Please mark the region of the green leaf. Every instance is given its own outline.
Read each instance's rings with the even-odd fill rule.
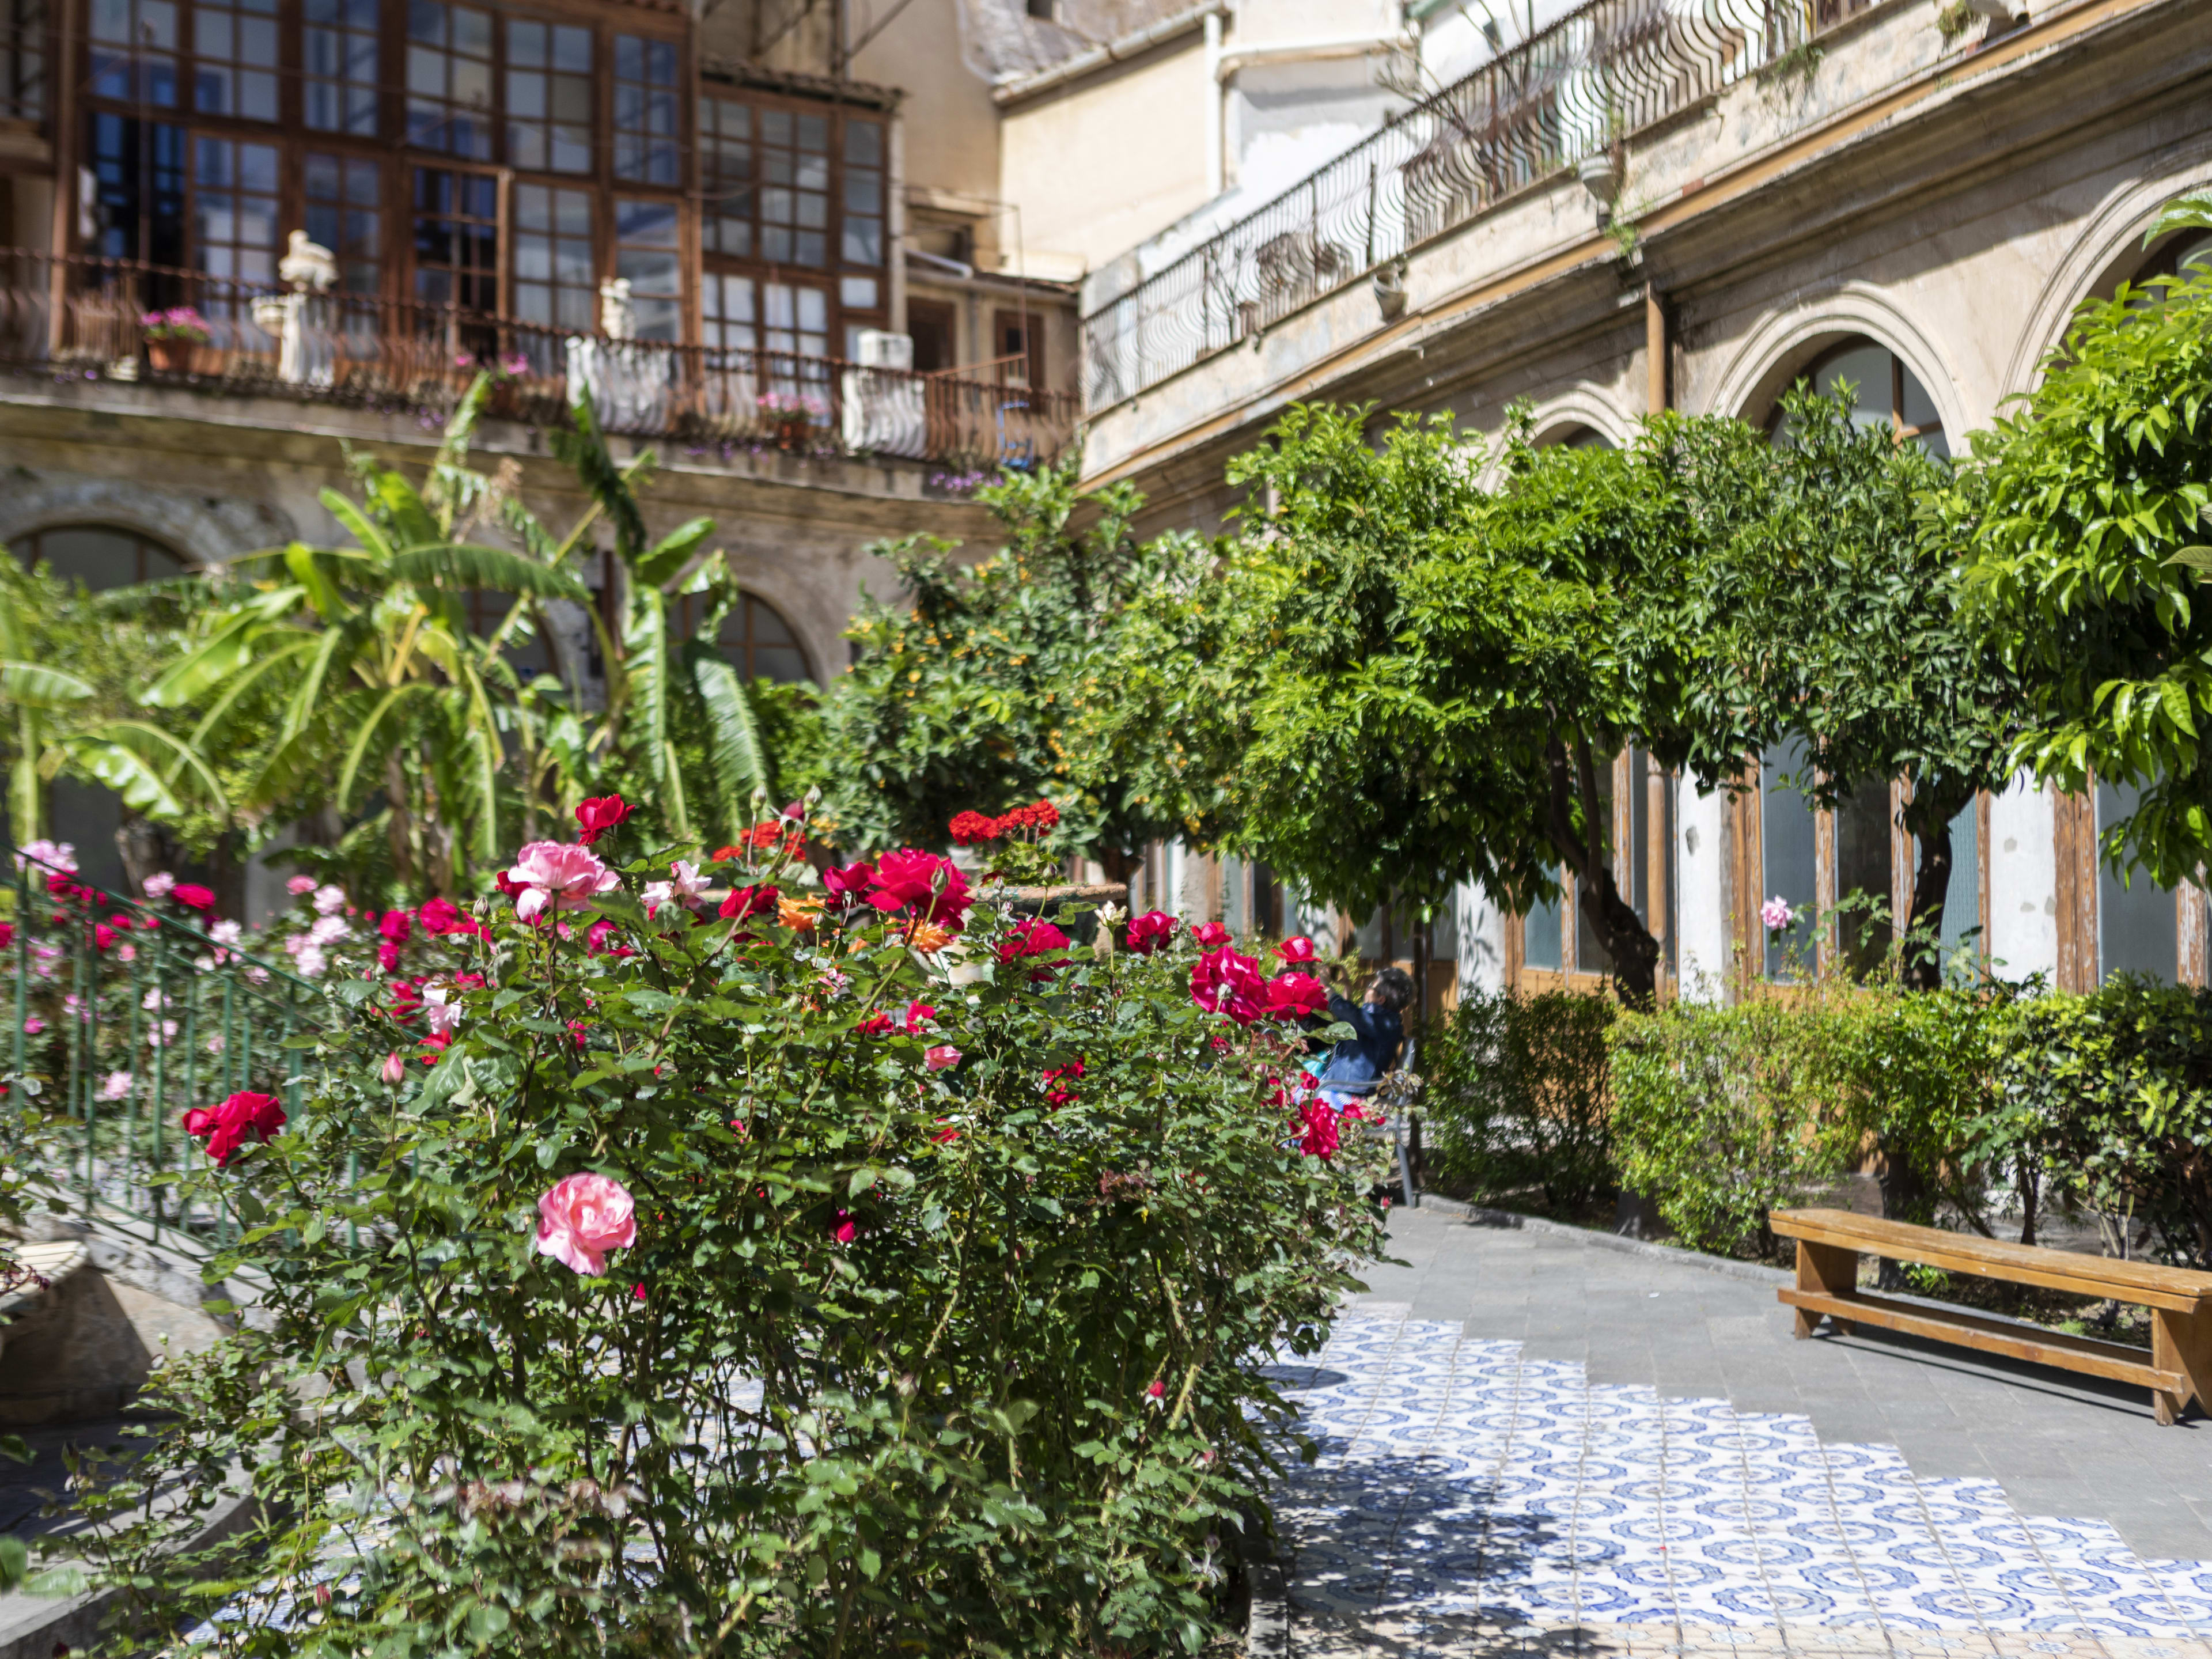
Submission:
[[[714,532],[715,520],[701,516],[687,522],[661,539],[637,562],[633,569],[633,580],[647,586],[660,587],[680,574],[703,540]]]
[[[48,709],[65,707],[94,695],[94,686],[78,677],[57,669],[24,662],[0,659],[0,696],[19,704]]]
[[[396,579],[448,592],[476,591],[565,599],[583,605],[591,603],[592,591],[572,572],[510,550],[470,544],[442,542],[409,548],[395,556],[391,565]]]
[[[704,647],[691,653],[693,678],[707,716],[708,750],[726,835],[734,841],[751,823],[751,804],[757,793],[766,793],[773,787],[769,762],[754,715],[753,705],[732,664]]]

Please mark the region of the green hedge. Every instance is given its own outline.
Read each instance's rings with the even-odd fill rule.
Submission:
[[[2149,1229],[2157,1255],[2176,1263],[2212,1267],[2212,992],[2119,980],[2087,996],[1949,988],[1928,994],[1838,983],[1729,1005],[1676,1004],[1647,1014],[1620,1012],[1608,1000],[1563,994],[1476,996],[1428,1032],[1426,1108],[1438,1166],[1469,1197],[1578,1217],[1616,1188],[1643,1193],[1678,1238],[1702,1249],[1757,1255],[1771,1251],[1770,1210],[1806,1201],[1856,1169],[1872,1168],[1891,1218],[1987,1231],[2002,1213],[2034,1230],[2051,1207],[2097,1218],[2116,1252],[2129,1221]]]

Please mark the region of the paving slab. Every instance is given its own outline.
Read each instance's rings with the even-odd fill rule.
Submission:
[[[2142,1392],[1884,1334],[1795,1340],[1771,1273],[1726,1270],[1564,1230],[1492,1225],[1427,1206],[1392,1214],[1393,1264],[1372,1267],[1324,1353],[1281,1374],[1324,1454],[1279,1494],[1291,1589],[1290,1651],[1303,1654],[1583,1654],[1985,1655],[1998,1659],[2212,1659],[2212,1425],[2197,1419],[2161,1429]]]

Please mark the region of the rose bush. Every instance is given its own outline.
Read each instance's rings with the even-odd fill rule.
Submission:
[[[201,1629],[180,1645],[247,1654],[1130,1654],[1197,1650],[1216,1632],[1240,1528],[1265,1524],[1264,1475],[1285,1413],[1263,1369],[1279,1353],[1314,1350],[1357,1263],[1378,1251],[1379,1144],[1348,1135],[1299,1079],[1307,1031],[1265,1018],[1268,981],[1224,941],[1210,959],[1162,929],[1146,954],[1082,949],[926,852],[896,852],[817,878],[781,836],[705,860],[682,848],[628,861],[619,819],[585,847],[527,849],[500,896],[416,915],[407,950],[423,981],[332,981],[354,1017],[318,1037],[320,1079],[281,1124],[240,1105],[224,1163],[198,1168],[250,1224],[211,1270],[266,1288],[234,1341],[160,1370],[143,1404],[174,1415],[85,1507],[92,1577],[122,1589],[117,1617],[136,1632]],[[261,1499],[252,1527],[198,1553],[163,1553],[178,1521],[212,1504],[228,1477]],[[183,1494],[184,1513],[143,1520],[154,1488]]]

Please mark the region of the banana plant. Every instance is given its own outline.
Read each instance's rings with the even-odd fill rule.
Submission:
[[[501,819],[522,789],[510,765],[509,736],[527,759],[545,711],[526,701],[503,649],[556,597],[590,607],[590,592],[569,565],[585,526],[558,544],[544,538],[517,552],[467,538],[498,486],[465,466],[468,441],[489,381],[480,376],[454,415],[422,489],[380,462],[355,458],[362,500],[325,489],[321,502],[352,538],[351,546],[315,549],[298,541],[240,562],[252,580],[209,619],[204,638],[157,676],[141,697],[151,708],[203,710],[188,746],[200,764],[239,744],[238,716],[255,687],[286,688],[278,728],[264,739],[238,809],[252,823],[320,795],[345,815],[380,788],[394,872],[408,886],[447,893],[466,890],[470,869],[497,862],[512,844]],[[505,617],[488,636],[473,634],[466,609],[472,590],[515,596]]]
[[[19,842],[47,833],[46,786],[63,771],[112,787],[132,811],[173,818],[197,806],[226,817],[230,807],[219,777],[187,745],[152,721],[101,713],[98,688],[83,676],[45,661],[49,619],[35,585],[14,561],[0,552],[0,699],[13,715],[6,795],[10,823]]]
[[[718,550],[685,574],[715,527],[712,519],[694,518],[656,541],[649,540],[637,495],[655,465],[650,451],[620,466],[607,448],[587,394],[573,403],[573,429],[553,434],[555,453],[570,465],[611,532],[622,574],[613,627],[595,611],[592,616],[608,682],[605,710],[589,739],[592,754],[642,778],[672,838],[690,841],[710,831],[732,839],[756,818],[755,798],[769,790],[772,775],[746,688],[716,645],[720,628],[744,597]],[[678,738],[690,727],[702,737],[706,767],[686,778]],[[701,599],[699,627],[687,638],[675,624],[672,601],[687,596]]]

